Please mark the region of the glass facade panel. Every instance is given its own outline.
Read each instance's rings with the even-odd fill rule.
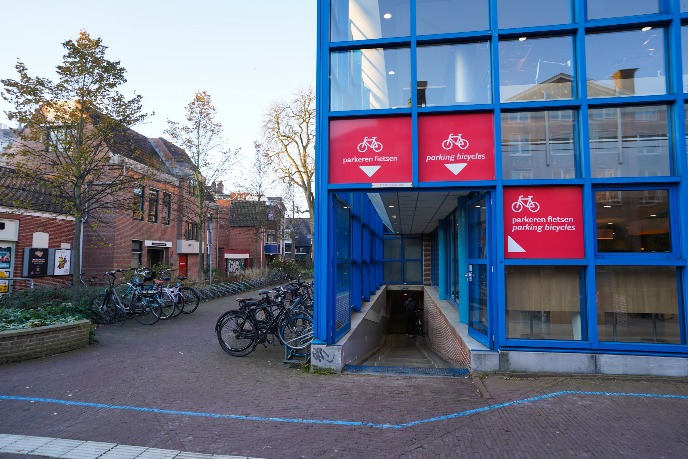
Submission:
[[[392,239],[385,239],[383,245],[384,255],[383,255],[385,259],[402,259],[402,242],[401,238],[394,238]]]
[[[355,110],[367,110],[397,108],[409,108],[411,96],[410,50],[406,48],[376,48],[335,52],[331,54],[330,82],[331,86],[330,99],[330,107],[332,111]]]
[[[562,24],[572,22],[571,17],[572,9],[570,0],[499,0],[498,5],[498,24],[500,29]]]
[[[581,324],[582,268],[574,266],[508,266],[505,267],[507,338],[575,340],[583,339],[583,328]]]
[[[404,283],[411,284],[418,284],[422,283],[423,277],[423,269],[421,261],[408,261],[404,263]]]
[[[682,92],[688,92],[688,26],[683,26],[681,29],[681,41],[682,63]]]
[[[383,275],[385,283],[400,284],[403,282],[402,274],[403,262],[385,262],[384,265],[384,275]]]
[[[574,178],[578,176],[577,169],[576,116],[576,112],[569,110],[560,110],[556,111],[522,112],[503,112],[501,116],[501,126],[503,175],[505,179],[522,179],[526,178],[541,179],[547,178],[556,179]]]
[[[660,0],[587,0],[587,15],[588,19],[595,19],[650,14],[660,12]]]
[[[503,41],[499,43],[500,59],[499,67],[500,83],[500,101],[505,102],[562,99],[569,99],[573,97],[574,80],[575,76],[573,63],[573,42],[571,37],[523,38]]]
[[[393,37],[406,36],[410,35],[410,13],[409,0],[331,0],[331,29],[330,38],[332,42],[341,41],[364,40]]]
[[[661,266],[598,266],[596,270],[598,309],[597,317],[599,340],[603,341],[681,344],[678,305],[677,268]]]
[[[586,36],[586,60],[588,97],[592,98],[605,97],[666,94],[667,90],[665,47],[665,34],[662,28],[647,27],[640,30],[595,34]]]
[[[489,321],[488,310],[487,277],[487,265],[477,264],[473,266],[473,279],[469,284],[470,293],[469,310],[469,327],[481,333],[486,334],[488,330]]]
[[[668,122],[668,108],[664,106],[627,106],[625,107],[593,108],[589,109],[589,136],[591,175],[596,178],[617,177],[650,177],[671,175],[671,169]]]
[[[404,241],[404,259],[422,259],[423,255],[422,250],[422,240],[414,238],[405,238]]]
[[[483,201],[479,201],[472,205],[470,210],[471,216],[469,220],[468,237],[468,257],[472,259],[483,259],[487,258],[487,221],[486,208]]]
[[[418,106],[452,105],[459,103],[466,103],[485,104],[491,102],[491,78],[490,51],[488,42],[427,46],[419,46],[417,53],[418,79]]]
[[[475,0],[468,2],[461,2],[454,0],[416,0],[416,26],[418,35],[443,34],[472,31],[485,30],[489,29],[489,9],[488,0]]]
[[[634,252],[638,253],[659,252],[671,252],[672,248],[671,238],[670,211],[669,195],[667,190],[657,189],[645,190],[611,190],[599,191],[595,192],[596,202],[597,252]]]

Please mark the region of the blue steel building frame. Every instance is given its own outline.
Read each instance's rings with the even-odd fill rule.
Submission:
[[[352,286],[353,297],[365,300],[382,285],[382,223],[362,194],[372,190],[369,184],[338,185],[328,183],[328,141],[330,120],[366,117],[407,116],[412,120],[413,191],[427,191],[453,189],[491,190],[493,221],[491,233],[496,274],[489,293],[494,300],[492,328],[495,349],[562,350],[573,352],[601,352],[662,355],[688,355],[686,344],[686,299],[688,244],[688,169],[686,153],[686,130],[685,109],[688,98],[682,87],[683,65],[680,49],[682,25],[688,25],[688,8],[681,13],[682,0],[660,0],[661,13],[641,16],[586,20],[586,1],[571,0],[573,23],[561,25],[499,30],[493,27],[488,31],[441,34],[418,38],[415,29],[415,0],[411,0],[411,37],[372,39],[374,40],[329,43],[330,0],[318,0],[317,116],[316,237],[315,255],[317,308],[315,328],[316,342],[334,344],[332,308],[334,279],[333,230],[333,195],[359,192],[360,197],[354,204],[355,225],[360,236],[352,242],[362,247],[354,258],[356,277],[362,284]],[[572,109],[578,114],[576,137],[582,151],[577,157],[578,178],[566,179],[565,184],[582,188],[585,255],[580,259],[507,259],[503,242],[505,237],[503,195],[504,187],[525,185],[523,181],[503,178],[501,170],[501,113],[506,110]],[[589,136],[587,120],[590,108],[629,106],[634,104],[668,106],[670,111],[669,131],[675,148],[671,151],[672,175],[645,179],[642,184],[670,190],[673,216],[671,220],[672,252],[667,254],[631,254],[606,258],[596,252],[595,191],[604,187],[619,189],[634,189],[638,180],[632,177],[607,179],[592,178],[590,162],[584,146]],[[329,112],[330,90],[330,52],[399,45],[411,49],[411,76],[413,84],[417,81],[416,48],[419,44],[472,41],[489,39],[492,68],[492,103],[418,108],[416,91],[411,91],[411,108]],[[606,265],[629,265],[670,266],[677,267],[681,344],[600,343],[594,321],[596,314],[596,268],[601,260]],[[505,266],[519,266],[561,265],[581,267],[584,320],[583,324],[585,340],[574,341],[506,339],[506,305]],[[585,37],[591,32],[628,30],[632,26],[662,27],[666,30],[668,87],[666,94],[588,99],[586,82]],[[493,114],[496,175],[494,181],[477,181],[458,185],[452,182],[418,183],[418,114],[488,112]],[[571,99],[500,103],[499,48],[500,40],[525,36],[573,35],[576,79],[575,96]],[[446,258],[447,233],[440,220],[433,245],[438,266],[436,279],[440,297],[446,299],[448,288],[442,269],[449,262]],[[527,186],[562,185],[562,180],[536,179],[527,181]],[[497,24],[496,0],[490,0],[490,24]],[[360,300],[351,305],[353,310],[360,309]],[[460,307],[461,321],[465,323],[465,311]]]

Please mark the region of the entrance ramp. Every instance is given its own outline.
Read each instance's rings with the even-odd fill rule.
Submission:
[[[359,361],[344,366],[343,371],[351,373],[432,376],[466,376],[469,372],[467,368],[458,368],[453,364],[445,360],[429,348],[427,341],[424,337],[399,334],[389,334],[384,337],[382,346],[375,352]]]
[[[476,371],[496,371],[499,367],[499,355],[468,336],[466,324],[459,324],[458,311],[446,301],[440,300],[436,288],[428,286],[402,286],[404,291],[416,291],[423,296],[424,336],[408,340],[406,334],[389,334],[391,321],[388,297],[400,288],[384,285],[364,304],[361,311],[353,313],[351,319],[351,330],[334,345],[314,344],[311,349],[311,364],[313,368],[329,369],[335,371],[390,373],[394,371],[398,374],[449,373]]]

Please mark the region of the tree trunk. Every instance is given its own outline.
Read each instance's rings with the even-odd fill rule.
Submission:
[[[81,254],[82,250],[81,243],[81,239],[83,228],[83,224],[82,217],[80,216],[75,218],[74,223],[74,237],[72,247],[73,247],[71,259],[72,275],[72,304],[76,306],[80,302],[81,288],[81,282],[80,284],[82,266],[81,265]]]

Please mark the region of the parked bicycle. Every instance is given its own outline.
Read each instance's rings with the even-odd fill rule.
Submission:
[[[121,293],[115,288],[116,278],[116,273],[121,273],[123,269],[117,269],[104,273],[108,278],[108,286],[103,293],[97,295],[91,303],[90,308],[96,323],[104,324],[109,323],[118,318],[128,319],[133,316],[140,324],[151,325],[157,322],[162,314],[162,308],[158,296],[142,292],[142,282],[133,281],[126,284],[126,289]]]
[[[215,329],[218,340],[223,350],[233,356],[244,356],[249,354],[260,344],[270,343],[273,335],[295,355],[305,355],[313,339],[313,319],[303,308],[303,298],[299,297],[290,303],[285,299],[287,291],[271,290],[258,292],[264,297],[260,300],[239,299],[240,308],[226,312],[218,319]],[[274,298],[269,295],[275,293]]]

